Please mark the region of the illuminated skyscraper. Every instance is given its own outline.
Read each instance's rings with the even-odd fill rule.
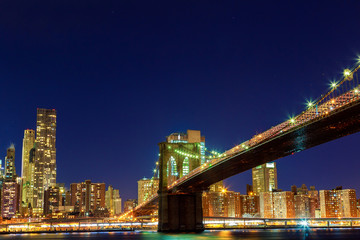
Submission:
[[[44,191],[51,187],[56,187],[56,145],[55,147],[56,139],[56,109],[41,109],[37,108],[37,119],[36,138],[35,142],[36,146],[34,168],[34,202],[33,206],[41,213],[43,208]]]
[[[140,204],[146,201],[152,197],[152,196],[156,195],[159,188],[159,180],[158,178],[146,179],[148,178],[144,178],[138,181],[138,204]]]
[[[7,149],[7,154],[5,158],[5,181],[15,181],[16,179],[15,159],[15,148],[13,144]]]
[[[277,175],[276,164],[277,163],[273,162],[271,163],[267,163],[256,167],[252,169],[253,190],[255,194],[258,194],[262,192],[268,192],[274,190],[272,189],[277,189]]]
[[[30,152],[33,147],[34,147],[35,139],[35,131],[30,129],[28,129],[24,131],[23,145],[22,152],[22,172],[21,174],[23,186],[22,191],[22,201],[26,204],[31,203],[31,201],[33,193],[31,191],[31,184],[33,181],[33,171],[32,167],[30,163]]]
[[[15,148],[12,144],[7,150],[7,154],[5,158],[5,177],[4,181],[2,185],[1,196],[1,213],[2,217],[6,218],[10,218],[14,216],[19,210],[20,185],[16,181],[15,158]]]

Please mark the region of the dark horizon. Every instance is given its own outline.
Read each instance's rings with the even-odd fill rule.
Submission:
[[[93,1],[30,3],[0,2],[1,59],[0,70],[2,85],[0,92],[1,105],[0,138],[3,160],[9,145],[15,143],[17,175],[21,173],[21,150],[24,130],[36,128],[36,108],[57,109],[57,182],[67,184],[84,181],[103,182],[118,189],[123,200],[137,197],[137,181],[143,177],[151,177],[158,153],[158,143],[174,132],[184,132],[188,129],[200,130],[205,137],[207,148],[224,151],[285,120],[290,116],[301,112],[305,107],[306,100],[317,98],[328,90],[330,81],[340,78],[343,70],[356,64],[360,55],[359,34],[355,29],[360,20],[358,13],[360,2],[335,2],[321,1],[305,3],[301,1],[281,1],[274,4],[265,1],[243,2],[231,1],[220,4],[214,1],[184,2],[163,2],[155,4],[143,1],[126,2],[110,1],[101,4]],[[334,188],[340,185],[360,191],[360,182],[357,146],[360,135],[357,133],[282,159],[277,160],[279,189],[290,190],[291,185],[314,185],[317,190]],[[229,189],[245,193],[246,184],[251,184],[251,170],[224,181]]]

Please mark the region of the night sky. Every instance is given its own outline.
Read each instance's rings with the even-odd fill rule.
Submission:
[[[21,152],[24,129],[36,128],[36,108],[54,108],[58,111],[57,142],[57,182],[72,183],[90,179],[94,182],[104,182],[118,188],[124,200],[137,197],[137,180],[145,176],[150,177],[158,154],[158,143],[174,132],[184,132],[188,129],[201,130],[208,148],[223,151],[287,119],[290,115],[300,113],[307,99],[314,99],[328,90],[329,81],[340,77],[343,69],[354,65],[360,52],[360,1],[124,1],[5,1],[0,1],[0,158],[4,159],[7,146],[15,143],[17,173],[21,174]],[[340,185],[346,188],[355,188],[360,196],[360,168],[359,145],[359,133],[278,160],[278,186],[284,190],[289,190],[291,185],[315,185],[316,189],[330,189]],[[230,189],[244,193],[246,184],[251,182],[251,170],[226,180],[226,184]]]

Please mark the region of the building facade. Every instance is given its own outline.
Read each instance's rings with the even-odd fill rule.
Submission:
[[[241,217],[260,217],[260,201],[259,196],[253,195],[251,191],[250,195],[242,195],[240,196],[241,202]]]
[[[37,117],[36,138],[35,142],[36,148],[35,152],[34,173],[34,185],[33,190],[34,194],[33,201],[33,205],[37,210],[40,214],[43,209],[44,191],[51,187],[56,187],[56,134],[57,114],[55,109],[43,109],[37,108]]]
[[[1,214],[3,218],[11,218],[15,216],[19,211],[20,201],[20,185],[15,181],[5,181],[2,188],[1,193]]]
[[[71,206],[74,206],[75,211],[79,212],[82,216],[88,216],[94,213],[96,209],[105,209],[105,183],[92,183],[89,179],[84,182],[80,183],[73,183],[70,185],[71,199]]]
[[[295,216],[294,193],[289,191],[280,191],[278,192],[261,192],[260,195],[260,216],[263,218],[294,218]]]
[[[121,209],[121,200],[119,192],[119,190],[115,189],[110,185],[109,187],[108,185],[108,189],[106,192],[105,201],[106,207],[108,210],[110,215],[114,216],[118,215],[122,212]]]
[[[241,218],[242,214],[241,196],[239,192],[229,191],[223,189],[220,191],[210,191],[204,192],[202,196],[203,216],[206,217],[232,217]]]
[[[25,205],[26,207],[30,202],[32,205],[33,194],[31,184],[33,184],[33,164],[30,163],[30,153],[33,148],[34,148],[35,140],[35,131],[31,129],[28,129],[24,131],[23,145],[22,150],[22,170],[21,174],[22,180],[22,201]]]
[[[48,215],[55,214],[59,212],[60,202],[60,195],[61,195],[59,187],[49,187],[44,193],[44,215]]]
[[[17,176],[16,177],[15,159],[15,148],[13,144],[7,149],[7,154],[5,158],[5,181],[15,181]]]
[[[274,189],[277,189],[277,174],[276,163],[273,162],[269,163],[263,164],[252,169],[252,174],[253,192],[257,195],[262,192],[270,192]]]
[[[357,217],[356,197],[356,193],[354,189],[336,189],[332,190],[320,190],[320,202],[321,218],[342,218]]]
[[[146,201],[152,197],[152,196],[156,195],[159,188],[159,179],[157,178],[150,178],[152,179],[143,178],[138,181],[138,204],[140,204]]]

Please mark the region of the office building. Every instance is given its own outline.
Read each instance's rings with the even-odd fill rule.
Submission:
[[[150,179],[144,178],[138,181],[138,204],[141,204],[157,194],[157,192],[159,188],[159,179],[157,178],[152,178]]]
[[[277,189],[277,176],[276,163],[272,162],[270,163],[263,164],[252,169],[252,176],[253,190],[254,194],[258,194],[262,192],[270,192],[274,189]]]
[[[89,179],[84,182],[80,183],[73,183],[70,185],[71,199],[71,206],[74,206],[75,210],[79,212],[83,216],[89,216],[94,213],[97,208],[105,209],[105,183],[92,183]]]
[[[106,191],[105,202],[106,207],[111,215],[114,216],[119,215],[121,212],[121,200],[119,192],[119,190],[115,189],[110,185],[109,187],[108,185],[108,190]]]
[[[22,183],[22,202],[26,205],[33,202],[32,201],[32,196],[33,194],[31,190],[31,184],[33,184],[33,164],[30,164],[30,155],[31,149],[35,148],[34,147],[35,139],[35,131],[30,129],[28,129],[24,131],[23,145],[22,148],[22,167],[21,171]]]
[[[37,118],[36,137],[35,144],[36,146],[35,151],[34,174],[34,184],[33,188],[34,194],[33,204],[34,208],[37,208],[38,213],[41,213],[43,207],[44,191],[51,187],[56,187],[56,123],[57,125],[56,116],[56,109],[43,109],[37,108]]]

